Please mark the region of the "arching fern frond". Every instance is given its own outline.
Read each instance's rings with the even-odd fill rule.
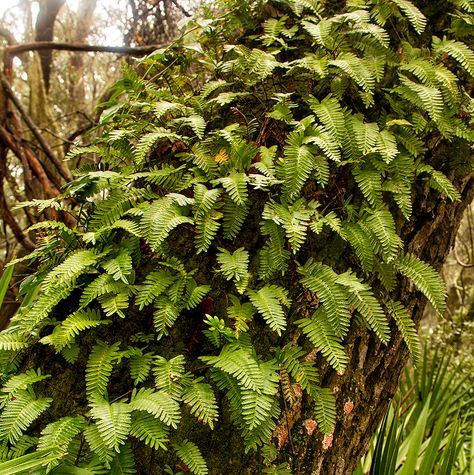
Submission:
[[[248,350],[240,347],[227,344],[222,348],[221,353],[217,356],[203,356],[199,358],[210,365],[215,367],[237,379],[244,388],[250,389],[256,391],[260,391],[264,383],[261,371],[258,362]]]
[[[103,342],[99,342],[93,347],[88,360],[86,370],[86,393],[90,399],[93,395],[105,395],[110,376],[113,369],[113,364],[121,357],[119,349],[120,343],[116,343],[109,345]]]
[[[377,335],[383,343],[388,344],[390,336],[390,331],[385,314],[380,304],[375,297],[369,285],[362,283],[353,273],[347,272],[338,276],[337,283],[344,286],[348,291],[350,296],[349,301],[362,316],[369,326]]]
[[[160,247],[173,229],[182,224],[188,223],[193,224],[192,220],[184,215],[182,209],[170,197],[163,197],[152,202],[144,212],[141,222],[143,229],[143,236],[152,248],[153,250],[158,251]]]
[[[380,209],[375,211],[367,216],[366,221],[367,226],[376,238],[380,245],[383,257],[386,262],[390,262],[393,261],[402,245],[402,241],[396,232],[394,219],[390,211],[384,209]]]
[[[99,310],[89,309],[83,309],[73,313],[58,325],[54,329],[52,333],[42,338],[40,342],[44,344],[49,344],[53,346],[58,353],[60,351],[66,346],[70,345],[78,334],[83,331],[92,328],[105,324],[109,324],[111,320],[101,320],[101,316]]]
[[[203,378],[198,378],[193,380],[190,386],[186,387],[183,393],[183,402],[190,407],[190,412],[197,417],[199,421],[209,425],[210,428],[213,429],[215,420],[216,422],[219,415],[217,402],[212,388],[209,384],[201,382]]]
[[[415,285],[427,298],[433,305],[438,314],[442,315],[445,309],[446,289],[444,284],[438,273],[428,264],[420,260],[415,256],[411,254],[407,254],[394,261],[395,266],[401,274],[413,281]]]
[[[349,361],[347,356],[341,343],[341,338],[335,333],[329,320],[326,312],[321,308],[316,311],[312,318],[299,319],[296,323],[311,342],[324,356],[332,367],[338,372],[343,373]]]
[[[250,290],[246,291],[252,303],[272,330],[276,331],[279,336],[286,327],[287,323],[283,306],[289,307],[291,302],[289,300],[287,291],[282,287],[274,285],[266,285],[257,291]]]
[[[85,419],[81,416],[72,417],[66,416],[53,423],[48,424],[42,431],[38,443],[38,450],[54,447],[60,447],[66,450],[71,442],[81,431],[85,424]]]
[[[219,248],[219,252],[216,257],[218,262],[220,265],[220,270],[227,280],[233,280],[239,293],[243,293],[248,285],[248,276],[249,254],[244,248],[240,248],[232,253],[223,248]]]
[[[99,395],[95,394],[91,397],[90,405],[92,417],[95,419],[97,428],[100,436],[107,447],[119,453],[120,446],[124,444],[130,431],[131,423],[131,409],[128,404],[121,402],[115,402],[110,404]]]
[[[413,321],[408,312],[401,302],[397,301],[389,301],[385,303],[390,315],[394,318],[394,319],[410,352],[414,364],[416,365],[419,361],[421,353],[421,345],[414,321]]]
[[[139,288],[135,301],[138,306],[140,311],[147,305],[149,305],[169,287],[176,277],[166,270],[160,270],[156,271],[153,271],[148,274]]]
[[[131,424],[130,435],[137,438],[138,440],[142,441],[150,447],[156,450],[160,448],[166,450],[169,439],[169,427],[155,418],[152,414],[142,411],[134,411],[132,414],[132,420]]]
[[[324,388],[313,386],[312,385],[310,393],[315,403],[315,417],[320,431],[325,434],[333,433],[336,421],[336,413],[335,399],[330,388]]]
[[[423,33],[427,23],[427,19],[423,14],[411,1],[407,0],[390,0],[395,3],[406,16],[416,32],[420,34]]]
[[[153,371],[156,389],[163,390],[174,398],[179,399],[182,393],[181,379],[184,375],[185,371],[184,372],[185,359],[183,355],[179,355],[168,360],[160,356],[156,356],[154,362]]]
[[[340,286],[336,283],[338,276],[330,267],[320,263],[315,262],[310,258],[306,264],[298,269],[301,276],[300,280],[304,287],[311,291],[316,293],[324,308],[333,333],[338,339],[347,333],[351,316],[348,310],[347,292]]]
[[[157,391],[147,388],[143,388],[131,396],[130,408],[135,411],[143,411],[147,412],[163,422],[163,423],[176,429],[181,417],[181,413],[179,405],[172,397],[163,390]]]
[[[461,41],[452,40],[444,38],[443,41],[434,36],[433,39],[433,52],[436,58],[445,54],[449,55],[459,63],[464,69],[467,72],[474,78],[474,51]]]
[[[194,475],[208,475],[208,470],[207,465],[198,447],[194,443],[187,440],[185,440],[178,444],[173,444],[173,447],[177,455],[190,470]]]
[[[25,431],[29,429],[32,422],[38,418],[50,405],[53,400],[50,398],[37,398],[32,390],[18,390],[13,398],[8,400],[0,415],[0,440],[7,442],[13,445],[18,441]]]

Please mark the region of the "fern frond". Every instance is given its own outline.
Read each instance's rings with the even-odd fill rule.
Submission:
[[[214,181],[221,184],[228,194],[231,199],[238,205],[243,206],[247,204],[248,199],[248,195],[247,184],[248,178],[245,173],[241,173],[234,171],[227,176],[219,178]]]
[[[71,442],[81,431],[85,423],[85,419],[81,416],[74,417],[66,416],[68,417],[63,417],[57,421],[49,424],[42,430],[38,443],[38,450],[54,447],[60,447],[66,450]]]
[[[101,201],[97,204],[89,222],[89,228],[92,232],[106,226],[110,226],[120,219],[127,210],[131,208],[132,204],[130,194],[119,188],[114,188],[105,199]]]
[[[316,98],[311,98],[308,102],[312,110],[317,116],[323,126],[325,131],[329,133],[341,148],[344,145],[347,139],[347,130],[345,124],[344,112],[338,100],[330,95],[329,95],[319,102]]]
[[[36,300],[33,305],[26,313],[19,312],[11,319],[20,329],[28,333],[33,331],[38,328],[43,321],[49,317],[51,312],[56,305],[64,299],[69,296],[75,287],[74,282],[72,281],[60,285],[50,286],[47,292],[42,292]]]
[[[221,225],[221,219],[224,214],[215,210],[204,216],[199,218],[195,218],[196,230],[195,241],[197,254],[207,251],[211,245]]]
[[[121,311],[129,308],[129,301],[131,289],[126,288],[124,292],[122,288],[120,292],[111,294],[102,295],[98,297],[98,301],[99,301],[104,312],[106,316],[111,316],[115,314],[119,315],[121,318],[125,318],[127,316]]]
[[[301,319],[295,322],[301,329],[311,342],[324,356],[332,367],[338,372],[343,373],[349,361],[347,356],[341,343],[341,338],[335,333],[324,309],[318,309],[312,318],[307,318]]]
[[[409,79],[405,75],[400,75],[401,85],[395,88],[394,91],[407,100],[427,113],[428,115],[433,121],[438,122],[441,120],[444,106],[444,103],[441,91],[437,88],[424,85],[415,82]]]
[[[187,440],[185,440],[178,444],[173,444],[173,447],[177,455],[190,470],[194,475],[208,475],[208,470],[207,465],[198,447],[194,443]]]
[[[142,388],[132,396],[130,404],[130,409],[136,411],[143,411],[147,412],[163,422],[163,423],[176,429],[181,417],[181,413],[179,405],[172,397],[163,390],[157,391],[147,388]]]
[[[380,174],[377,170],[365,169],[366,170],[356,167],[352,172],[360,190],[371,206],[376,208],[382,205],[383,201],[382,192],[382,178]]]
[[[150,304],[168,288],[175,279],[175,276],[164,270],[160,270],[158,271],[153,271],[148,274],[140,286],[136,297],[135,302],[139,307],[141,311],[145,306]]]
[[[193,380],[190,386],[185,389],[183,395],[183,402],[190,407],[190,412],[198,418],[198,420],[208,425],[212,430],[214,427],[214,422],[217,421],[219,415],[217,402],[212,388],[209,384],[201,382],[203,378],[198,378]]]
[[[276,399],[267,397],[264,399],[268,402],[263,409],[268,414],[262,418],[262,422],[252,429],[244,425],[242,432],[242,435],[244,439],[245,451],[255,450],[260,446],[270,440],[276,427],[278,418],[280,414],[280,409]],[[254,398],[249,398],[249,403],[253,402]],[[271,406],[269,405],[270,401],[272,402]],[[250,411],[251,415],[252,411]]]
[[[446,296],[447,295],[445,285],[437,272],[428,264],[420,260],[415,256],[410,254],[406,254],[394,262],[395,266],[401,274],[410,279],[415,285],[427,298],[433,305],[436,311],[441,315],[444,313]]]
[[[137,438],[138,440],[142,441],[151,448],[156,450],[160,448],[166,451],[169,438],[169,427],[156,419],[153,415],[147,412],[139,411],[134,411],[132,414],[132,420],[131,424],[130,435]]]
[[[50,377],[50,375],[43,375],[40,369],[36,370],[32,369],[23,373],[15,375],[8,379],[1,389],[1,393],[5,393],[6,394],[1,396],[2,400],[0,407],[2,407],[9,402],[8,401],[14,397],[17,391],[25,390],[29,387],[35,383],[46,379]]]
[[[32,391],[20,390],[15,393],[14,398],[8,400],[0,415],[0,439],[13,445],[18,441],[25,431],[29,429],[32,422],[38,418],[50,405],[53,400],[50,398],[41,398],[37,399]]]
[[[266,202],[262,215],[262,219],[270,221],[282,226],[295,254],[305,242],[307,234],[307,229],[314,210],[307,207],[308,204],[303,197],[290,205],[285,203],[281,204],[270,202]],[[272,232],[272,227],[266,229]]]
[[[261,224],[261,231],[263,235],[268,236],[266,244],[262,249],[259,255],[260,261],[259,275],[260,279],[265,279],[279,271],[282,275],[286,271],[291,254],[286,248],[285,232],[280,226],[273,221],[268,220]]]
[[[117,256],[108,260],[101,265],[106,271],[109,274],[116,280],[120,280],[127,284],[129,283],[128,279],[132,270],[132,264],[133,266],[132,258],[129,251],[126,249],[121,249]]]
[[[229,239],[233,239],[237,236],[240,231],[249,212],[249,205],[239,205],[234,202],[230,197],[226,196],[224,197],[223,218],[223,234],[224,238]]]
[[[474,77],[474,51],[461,41],[446,39],[441,40],[437,37],[433,37],[433,52],[436,58],[445,54],[447,54],[457,61],[471,77]]]
[[[390,0],[395,3],[406,16],[413,27],[418,34],[422,34],[425,29],[427,23],[427,19],[419,9],[409,0]]]
[[[207,285],[197,285],[194,279],[189,279],[188,284],[186,296],[185,298],[186,302],[185,309],[189,310],[198,306],[204,298],[211,290],[211,286]]]
[[[152,151],[159,141],[169,141],[173,142],[185,139],[182,136],[174,133],[170,130],[162,127],[156,127],[154,131],[145,134],[141,136],[138,142],[135,147],[134,156],[135,161],[139,164],[143,163],[147,157]]]
[[[422,173],[425,172],[429,174],[431,179],[430,182],[431,186],[438,191],[445,194],[451,201],[461,201],[461,196],[459,192],[449,179],[441,172],[426,164],[422,164],[418,169],[418,173]]]
[[[274,285],[266,285],[257,291],[250,290],[246,291],[252,303],[272,330],[276,331],[279,336],[286,327],[287,323],[285,316],[285,313],[282,307],[283,306],[289,307],[290,303],[287,292],[284,288]]]
[[[315,384],[319,384],[319,375],[317,370],[314,366],[313,362],[304,360],[306,353],[300,346],[292,346],[288,344],[282,349],[277,348],[276,357],[277,362],[285,368],[294,379],[296,383],[301,384],[302,389],[306,389],[310,385]]]
[[[175,190],[180,188],[180,185],[183,180],[183,173],[185,169],[184,165],[175,168],[175,167],[166,164],[162,164],[160,168],[152,167],[148,168],[148,171],[141,172],[130,175],[129,178],[133,180],[143,179],[147,182],[157,185],[167,190]]]
[[[105,395],[110,376],[113,369],[113,364],[121,357],[119,349],[120,343],[115,343],[109,346],[106,342],[98,342],[92,349],[86,367],[86,392],[89,398],[95,395]]]
[[[233,280],[239,293],[243,293],[248,285],[248,276],[249,254],[244,248],[240,248],[232,253],[223,248],[219,248],[220,253],[217,253],[217,260],[220,265],[220,270],[227,280]]]
[[[184,372],[185,359],[183,355],[179,355],[169,360],[157,355],[154,362],[153,371],[156,389],[163,390],[175,399],[180,399],[182,391],[180,380],[184,376],[185,370]]]
[[[179,316],[181,310],[180,306],[179,306],[166,297],[160,295],[155,301],[154,307],[156,308],[153,319],[155,330],[157,334],[157,340],[161,339],[164,335],[168,335],[168,329],[171,328]]]
[[[220,370],[231,375],[239,381],[244,388],[250,389],[256,391],[260,391],[264,383],[261,370],[257,361],[249,351],[243,348],[237,346],[225,345],[218,356],[202,356],[200,359]]]
[[[47,292],[49,288],[66,285],[70,283],[81,274],[87,271],[87,269],[96,263],[99,257],[94,250],[80,250],[70,253],[63,262],[55,267],[45,278],[43,282]]]
[[[306,140],[303,132],[293,131],[288,136],[284,150],[284,160],[282,165],[284,172],[283,178],[284,180],[284,196],[291,200],[299,196],[304,184],[307,181],[314,166],[313,155],[309,147],[305,144]]]
[[[318,424],[318,427],[321,432],[325,434],[333,433],[335,427],[336,417],[336,408],[334,395],[332,393],[330,388],[324,388],[313,386],[312,385],[310,393],[315,403],[315,418]]]
[[[388,344],[390,336],[390,332],[387,320],[384,312],[381,306],[373,294],[369,285],[362,283],[353,273],[347,272],[338,276],[337,283],[344,286],[348,291],[350,295],[349,302],[357,309],[369,326],[377,335],[383,343]]]
[[[233,295],[229,295],[232,305],[227,308],[227,315],[229,319],[233,320],[234,324],[234,328],[237,334],[243,332],[248,332],[248,324],[253,318],[255,311],[255,307],[251,303],[247,302],[241,303],[239,299]]]
[[[372,213],[367,217],[366,222],[367,225],[377,239],[380,245],[384,259],[387,263],[393,261],[402,245],[402,241],[396,232],[394,219],[390,211],[381,209]]]
[[[5,351],[17,351],[28,348],[30,344],[24,335],[17,333],[13,333],[5,330],[0,333],[0,350]]]
[[[143,229],[143,236],[147,241],[154,251],[158,251],[160,247],[167,238],[173,229],[182,224],[188,223],[193,224],[191,219],[182,214],[181,208],[170,197],[163,197],[152,202],[148,208],[144,212],[141,222]]]
[[[394,318],[398,328],[402,335],[415,365],[419,362],[421,353],[421,346],[420,341],[415,324],[408,312],[401,302],[397,301],[390,301],[385,303],[390,315]]]
[[[327,65],[335,67],[341,70],[361,88],[365,92],[371,94],[375,86],[375,78],[367,67],[363,60],[359,58],[351,52],[343,52],[338,55],[337,59],[329,61]]]
[[[327,314],[328,320],[332,329],[332,333],[339,338],[345,335],[348,329],[351,316],[348,309],[347,292],[336,283],[338,276],[331,268],[321,263],[316,263],[311,259],[307,261],[304,267],[297,269],[302,276],[300,280],[304,287],[311,291],[316,293],[322,304]]]
[[[138,383],[146,381],[151,371],[154,354],[155,353],[151,352],[143,353],[141,349],[136,349],[130,357],[129,363],[130,365],[130,374],[134,382],[135,387]]]
[[[131,423],[131,408],[128,404],[121,402],[115,402],[110,404],[98,394],[94,394],[90,399],[91,410],[90,411],[92,416],[96,422],[96,426],[101,437],[107,447],[119,453],[120,446],[124,444],[130,431]]]
[[[120,449],[118,453],[116,453],[111,463],[110,471],[110,475],[134,475],[137,473],[135,468],[135,464],[134,453],[131,446],[129,442],[127,442],[120,446]]]
[[[84,431],[84,436],[92,452],[96,454],[100,461],[104,464],[106,468],[110,468],[110,463],[114,456],[115,452],[106,444],[101,435],[96,424],[90,424]]]
[[[48,344],[53,345],[57,353],[65,347],[71,344],[77,335],[82,331],[105,324],[109,324],[111,320],[101,320],[101,316],[99,310],[87,309],[82,309],[70,315],[63,321],[55,327],[52,333],[42,338],[40,342],[44,344]]]

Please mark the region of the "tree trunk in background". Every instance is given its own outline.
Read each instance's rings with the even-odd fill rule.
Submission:
[[[35,27],[35,41],[52,41],[54,37],[54,25],[57,16],[61,8],[65,3],[65,0],[42,0],[39,2],[40,8]],[[46,91],[49,90],[51,70],[52,54],[52,50],[46,50],[39,53],[41,63],[42,75]]]
[[[84,67],[84,53],[72,53],[69,62],[70,66],[68,70],[69,82],[69,97],[71,102],[70,107],[72,111],[78,111],[86,109],[87,96],[84,81],[83,69]],[[72,42],[80,44],[86,43],[93,23],[93,15],[97,4],[97,0],[82,0],[79,4],[76,29],[73,36]],[[85,122],[77,120],[79,122]]]

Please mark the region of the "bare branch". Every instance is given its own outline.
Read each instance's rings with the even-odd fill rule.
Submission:
[[[46,155],[55,166],[60,174],[67,182],[71,180],[72,176],[69,170],[64,166],[62,162],[55,154],[43,137],[40,131],[27,112],[15,94],[6,78],[0,72],[0,81],[5,92],[12,101],[18,110],[38,142]]]
[[[138,47],[105,46],[84,44],[51,42],[45,42],[41,41],[21,44],[9,47],[5,49],[5,60],[8,61],[13,57],[28,51],[53,50],[58,50],[82,52],[96,52],[122,54],[132,56],[144,56],[151,53],[156,50],[167,45],[164,44],[149,45],[140,47]]]

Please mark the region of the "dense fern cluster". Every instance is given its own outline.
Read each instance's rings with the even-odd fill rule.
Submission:
[[[453,201],[460,197],[447,175],[426,151],[426,144],[436,136],[461,149],[474,142],[472,127],[473,101],[459,79],[474,75],[474,53],[453,32],[472,35],[473,3],[451,0],[451,28],[444,39],[428,36],[426,16],[409,0],[349,1],[343,11],[333,15],[320,1],[284,0],[276,2],[245,2],[217,21],[193,22],[178,42],[142,60],[143,77],[129,67],[100,123],[104,134],[90,147],[75,150],[70,157],[86,153],[94,163],[79,171],[62,198],[28,205],[64,207],[63,197],[81,204],[74,230],[52,221],[34,226],[45,234],[41,246],[29,257],[39,260],[39,271],[21,286],[26,299],[8,329],[0,334],[2,374],[0,429],[2,445],[0,469],[10,470],[12,457],[23,470],[44,465],[50,473],[75,473],[73,467],[83,467],[85,473],[135,473],[134,454],[143,444],[157,451],[172,450],[193,474],[207,474],[204,445],[192,437],[192,418],[214,430],[227,417],[240,432],[247,451],[273,444],[281,421],[298,398],[311,401],[320,432],[331,434],[339,412],[329,389],[321,387],[313,350],[319,351],[334,370],[343,374],[348,364],[344,341],[352,326],[364,326],[388,346],[396,324],[416,360],[420,349],[409,309],[391,296],[401,276],[411,280],[441,314],[446,293],[436,271],[405,250],[399,234],[401,224],[412,216],[414,187],[429,186]],[[33,351],[49,352],[81,372],[77,390],[83,393],[73,414],[50,396],[47,361],[42,369],[28,369],[24,356]],[[181,424],[189,428],[185,439],[178,430]],[[244,33],[237,39],[232,32],[238,25]],[[271,472],[272,460],[261,458]]]

